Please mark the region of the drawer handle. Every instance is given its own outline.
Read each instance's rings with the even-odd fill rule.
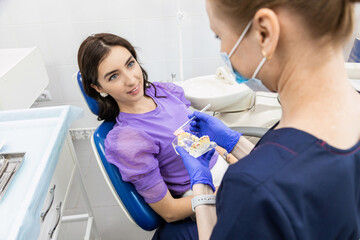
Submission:
[[[60,201],[59,205],[56,206],[56,209],[58,213],[57,221],[55,225],[52,230],[49,231],[48,234],[50,236],[50,240],[52,238],[53,234],[55,231],[60,221],[61,215],[61,204],[62,204]]]
[[[40,216],[43,222],[52,205],[54,201],[54,197],[56,185],[54,185],[49,191],[49,192],[51,195],[51,200],[49,204],[49,205],[45,211],[40,214]]]

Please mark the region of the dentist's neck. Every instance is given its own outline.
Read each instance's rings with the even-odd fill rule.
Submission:
[[[356,127],[356,121],[360,121],[360,108],[356,109],[354,103],[359,103],[359,95],[352,87],[349,82],[344,64],[344,59],[341,49],[333,49],[329,48],[318,54],[314,50],[300,54],[299,51],[297,57],[287,63],[286,70],[282,74],[278,83],[278,90],[283,112],[281,121],[278,127],[294,127],[308,132],[320,138],[327,140],[331,142],[331,134],[336,135],[340,134],[342,125],[345,130],[345,124],[352,124],[360,134],[360,127]],[[344,121],[344,114],[349,118],[348,122]],[[327,128],[323,128],[324,124],[326,124]]]

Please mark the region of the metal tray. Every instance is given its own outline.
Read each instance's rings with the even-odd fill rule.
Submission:
[[[24,159],[25,153],[2,153],[4,154],[0,154],[0,200],[1,200],[9,186],[16,172],[20,167]]]

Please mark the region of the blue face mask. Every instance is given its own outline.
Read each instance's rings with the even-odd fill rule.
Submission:
[[[229,55],[225,52],[221,52],[220,54],[226,65],[235,78],[236,82],[240,84],[241,83],[246,83],[250,80],[255,80],[255,82],[261,82],[260,80],[256,79],[256,76],[265,62],[266,61],[266,57],[264,57],[258,66],[251,78],[251,79],[246,78],[234,69],[231,63],[230,57],[231,57],[240,43],[243,39],[250,28],[252,24],[252,19],[246,26],[244,30],[240,36],[238,40],[230,52]]]
[[[233,69],[233,74],[235,75],[235,79],[237,83],[242,84],[240,83],[245,83],[250,80],[246,78],[240,74],[240,73]]]

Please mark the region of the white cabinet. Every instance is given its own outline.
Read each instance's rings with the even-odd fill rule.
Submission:
[[[66,201],[76,168],[76,159],[73,159],[76,157],[71,150],[72,143],[68,136],[61,151],[58,163],[55,170],[53,177],[51,181],[48,193],[41,213],[39,219],[41,223],[39,239],[56,239],[61,222],[62,214],[64,208],[66,204]]]
[[[40,51],[36,46],[31,48],[0,49],[0,110],[21,109],[30,107],[41,93],[43,89],[47,86],[49,81],[46,69]]]
[[[93,217],[92,210],[87,197],[81,178],[74,178],[76,171],[80,171],[78,167],[78,163],[70,135],[68,134],[61,151],[59,159],[51,181],[45,202],[39,217],[40,224],[40,234],[38,239],[41,240],[57,239],[61,223],[68,221],[80,221],[87,220],[88,222],[86,232],[84,232],[84,239],[89,239],[92,231],[96,239],[99,238]],[[83,191],[83,197],[84,197],[88,212],[84,214],[79,215],[63,216],[63,211],[66,205],[70,187],[73,182],[80,185]]]

